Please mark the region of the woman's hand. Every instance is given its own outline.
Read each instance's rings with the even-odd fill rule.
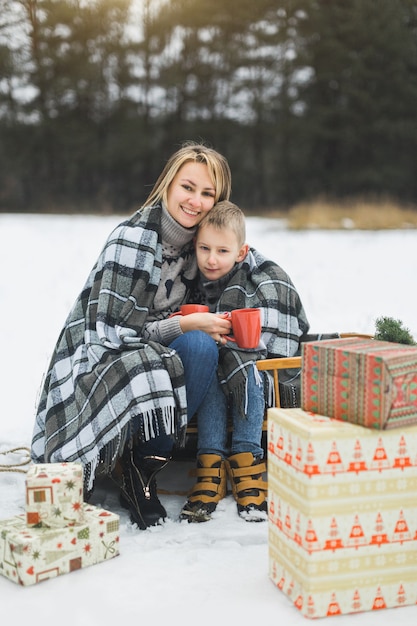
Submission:
[[[219,314],[204,312],[202,313],[194,313],[187,315],[181,317],[180,322],[181,329],[183,333],[193,330],[202,330],[208,334],[218,343],[226,343],[227,340],[222,336],[230,334],[232,326],[230,321],[230,317],[227,313]]]

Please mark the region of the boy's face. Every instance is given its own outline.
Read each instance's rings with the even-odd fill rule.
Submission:
[[[210,225],[199,227],[197,234],[196,241],[196,255],[198,266],[204,277],[210,280],[217,280],[227,274],[234,267],[235,263],[242,261],[245,257],[248,251],[248,244],[240,246],[235,233],[232,229],[227,228],[219,230]]]

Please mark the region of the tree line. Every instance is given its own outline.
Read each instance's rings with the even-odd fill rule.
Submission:
[[[128,212],[142,204],[168,156],[186,139],[201,140],[222,152],[229,160],[233,176],[233,200],[249,211],[282,208],[322,195],[332,198],[363,197],[389,197],[413,205],[417,200],[417,2],[408,0],[175,0],[0,0],[0,211],[43,211]]]

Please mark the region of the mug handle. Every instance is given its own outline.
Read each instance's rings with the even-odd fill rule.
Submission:
[[[227,335],[223,335],[224,338],[229,341],[236,343],[236,339],[233,337]],[[227,319],[231,320],[232,316],[230,311],[225,311],[227,312],[222,313],[226,318]]]

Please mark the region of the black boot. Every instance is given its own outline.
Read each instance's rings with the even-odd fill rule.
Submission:
[[[123,507],[129,510],[131,521],[137,524],[140,529],[143,530],[150,526],[156,525],[166,518],[167,514],[157,495],[156,474],[169,462],[169,458],[158,456],[147,456],[135,458],[133,450],[127,448],[120,459],[122,470],[122,477],[120,498],[120,502]]]

